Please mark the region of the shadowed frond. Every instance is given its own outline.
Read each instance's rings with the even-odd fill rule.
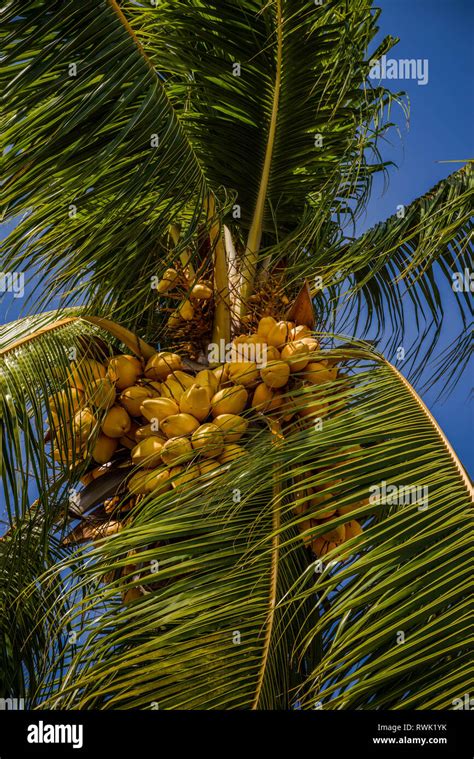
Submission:
[[[106,320],[78,316],[78,309],[70,309],[69,314],[63,312],[59,320],[56,312],[45,313],[34,317],[28,317],[0,328],[0,401],[2,454],[1,465],[5,515],[11,524],[28,512],[32,503],[36,500],[38,510],[57,515],[58,504],[70,483],[71,474],[63,460],[55,460],[45,446],[44,438],[51,426],[61,428],[61,445],[70,447],[74,438],[72,417],[75,404],[73,390],[67,382],[77,355],[105,360],[111,350],[108,344],[122,345],[139,354],[150,355],[153,350],[127,330]],[[64,393],[64,401],[52,409],[49,400],[57,393]],[[81,468],[81,460],[76,460],[76,466]]]
[[[393,98],[384,88],[371,88],[366,81],[370,63],[365,60],[366,47],[377,31],[377,13],[372,13],[370,1],[362,0],[348,4],[338,0],[318,5],[309,0],[261,2],[257,0],[221,0],[203,3],[196,0],[158,1],[150,8],[128,2],[123,6],[145,49],[165,77],[165,87],[214,187],[222,185],[236,191],[238,208],[228,220],[235,228],[250,258],[248,276],[256,261],[259,248],[277,245],[288,236],[283,253],[292,259],[298,258],[297,249],[316,240],[319,229],[335,211],[345,217],[354,202],[357,208],[367,196],[372,174],[385,166],[376,151],[377,138],[386,128],[382,114]],[[379,48],[386,52],[396,41],[388,37]]]
[[[445,337],[447,323],[451,329],[454,316],[458,321],[457,329],[463,334],[456,341],[450,340],[448,379],[445,372],[431,372],[434,379],[444,377],[445,385],[450,386],[468,364],[473,315],[470,270],[473,253],[473,212],[474,188],[472,164],[468,164],[431,189],[428,193],[404,208],[402,213],[378,224],[352,243],[346,244],[338,251],[321,262],[321,274],[325,283],[338,278],[341,283],[338,288],[329,287],[326,293],[327,308],[336,308],[336,327],[360,336],[368,335],[382,343],[388,355],[393,355],[397,346],[405,345],[406,355],[404,368],[413,383],[421,378],[431,358],[436,358],[436,350]],[[408,327],[418,327],[414,345],[405,343]]]
[[[430,414],[405,379],[379,356],[357,343],[334,351],[334,357],[346,361],[346,375],[317,388],[303,388],[292,395],[295,408],[329,397],[338,410],[321,423],[291,423],[277,445],[261,417],[253,417],[245,446],[250,455],[234,461],[229,471],[210,478],[202,475],[164,494],[146,496],[115,535],[79,549],[47,575],[57,579],[74,564],[75,580],[67,591],[69,612],[54,611],[54,627],[76,631],[82,642],[75,652],[65,651],[62,662],[68,675],[46,677],[37,697],[66,708],[287,708],[297,702],[304,708],[369,708],[448,707],[452,698],[468,688],[466,664],[473,623],[469,594],[474,538],[471,483]],[[305,546],[338,526],[358,519],[364,530],[317,560]],[[440,675],[448,686],[439,692]],[[324,523],[314,521],[329,512]]]
[[[20,220],[8,237],[3,270],[25,271],[27,278],[40,270],[41,301],[48,301],[52,295],[61,295],[66,303],[85,299],[100,304],[120,301],[139,289],[142,306],[150,297],[150,278],[160,261],[165,262],[169,252],[163,248],[162,238],[172,217],[182,211],[192,230],[204,204],[206,182],[199,160],[177,119],[163,87],[162,78],[145,53],[115,0],[41,3],[9,1],[4,12],[2,86],[4,101],[4,183],[2,191],[5,218]]]

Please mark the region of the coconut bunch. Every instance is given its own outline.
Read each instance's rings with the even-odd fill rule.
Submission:
[[[50,435],[53,460],[70,465],[90,456],[96,464],[105,465],[119,449],[129,449],[134,442],[134,431],[137,426],[133,418],[138,415],[141,402],[159,393],[159,386],[143,377],[144,368],[141,359],[130,355],[119,355],[110,358],[104,363],[95,359],[85,358],[71,363],[71,370],[67,380],[69,387],[50,397],[51,423]]]
[[[233,461],[246,455],[246,434],[252,421],[267,415],[278,421],[284,437],[338,411],[339,407],[331,399],[328,383],[338,377],[339,368],[335,360],[323,352],[309,327],[265,316],[259,320],[256,331],[235,337],[224,363],[192,373],[187,371],[179,354],[168,351],[157,351],[147,362],[130,355],[113,356],[103,363],[87,357],[73,364],[68,379],[69,389],[50,398],[53,421],[51,438],[53,457],[72,466],[78,460],[91,459],[95,466],[81,479],[86,486],[109,470],[112,465],[123,468],[129,499],[114,496],[104,504],[106,515],[115,514],[117,508],[124,512],[123,517],[146,495],[164,493],[200,478],[204,481],[226,472]],[[334,528],[308,542],[308,531],[342,514],[321,510],[320,495],[307,487],[302,498],[306,519],[298,524],[304,540],[319,557],[362,529],[355,521]]]
[[[297,493],[297,501],[293,510],[298,517],[304,517],[304,521],[299,522],[298,526],[301,533],[304,544],[310,547],[312,551],[317,557],[321,558],[347,541],[363,532],[362,525],[356,520],[348,516],[355,510],[368,503],[368,501],[354,503],[334,508],[330,505],[341,488],[343,483],[342,479],[336,479],[325,483],[324,486],[312,484],[311,486],[302,487]],[[328,524],[343,517],[348,520],[336,525]],[[361,446],[353,446],[350,451],[362,450]],[[327,531],[320,532],[325,523],[329,525]],[[337,552],[331,555],[337,556]]]
[[[174,268],[166,269],[156,288],[158,293],[171,303],[169,307],[161,308],[169,311],[169,316],[167,321],[166,338],[170,350],[184,351],[191,360],[198,360],[202,354],[206,343],[211,338],[210,331],[213,319],[213,309],[214,305],[212,281],[201,276],[197,276],[189,262],[187,265],[178,265]]]

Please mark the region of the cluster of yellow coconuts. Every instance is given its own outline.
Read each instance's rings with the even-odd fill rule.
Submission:
[[[185,297],[175,310],[171,314],[168,320],[168,327],[176,327],[184,321],[190,321],[194,319],[196,301],[206,301],[211,299],[213,295],[213,291],[210,282],[206,280],[200,280],[190,287],[189,295]],[[159,282],[157,286],[157,292],[162,295],[174,290],[181,284],[188,290],[190,284],[189,277],[186,271],[181,272],[173,268],[168,268]]]
[[[318,387],[337,377],[337,365],[328,359],[313,360],[311,356],[320,348],[309,327],[265,316],[260,320],[256,334],[236,336],[231,345],[230,360],[213,368],[203,369],[194,375],[186,371],[179,354],[164,351],[156,352],[146,363],[132,355],[117,355],[102,363],[87,357],[73,364],[69,378],[69,390],[60,392],[50,399],[53,422],[53,458],[71,463],[74,457],[91,457],[99,466],[83,478],[84,485],[106,470],[106,466],[118,449],[129,449],[134,470],[128,480],[128,489],[132,497],[154,493],[158,495],[174,487],[181,487],[199,477],[211,478],[226,470],[233,461],[247,454],[245,447],[238,442],[246,433],[252,411],[276,416],[282,424],[296,417],[303,424],[332,412],[330,403],[322,397]],[[361,530],[360,524],[352,520],[309,542],[313,551],[320,556]],[[318,511],[317,519],[298,523],[302,532],[333,517],[334,512],[319,511],[318,495],[306,489],[306,510]],[[316,389],[316,396],[311,394],[300,404],[285,395],[294,385]],[[62,419],[70,420],[72,415],[74,434],[65,447],[56,433]]]
[[[314,532],[326,523],[331,522],[339,517],[344,517],[360,507],[367,504],[368,500],[335,508],[329,505],[343,482],[343,479],[334,479],[321,486],[303,487],[297,493],[297,502],[293,510],[295,515],[306,518],[297,525],[302,534],[303,541],[319,558],[336,549],[346,541],[361,534],[363,530],[362,525],[354,518],[337,525],[329,525],[327,530],[314,538]],[[362,450],[360,446],[354,446],[347,450],[348,455]],[[337,551],[331,554],[333,558],[337,558]]]

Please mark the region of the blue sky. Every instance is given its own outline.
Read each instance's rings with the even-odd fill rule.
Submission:
[[[378,4],[382,11],[380,19],[380,39],[388,34],[400,38],[400,42],[388,55],[392,58],[428,59],[429,82],[422,86],[411,80],[386,82],[391,88],[407,91],[411,106],[410,125],[407,131],[403,111],[396,106],[390,117],[400,126],[401,137],[393,130],[382,149],[384,158],[392,160],[399,166],[390,171],[390,181],[387,189],[381,179],[376,179],[369,208],[359,222],[358,233],[393,214],[399,204],[407,204],[459,167],[460,163],[441,163],[445,161],[460,160],[474,157],[473,130],[474,116],[472,74],[474,63],[472,32],[474,25],[474,3],[470,0],[383,0]],[[437,393],[431,392],[423,398],[447,435],[467,469],[474,472],[474,458],[472,452],[473,406],[467,402],[472,379],[472,371],[444,402],[434,401]],[[0,307],[0,322],[15,319],[23,304],[21,300],[7,302],[5,297]],[[454,339],[458,328],[447,301],[446,316]]]
[[[377,177],[367,212],[359,222],[358,231],[362,231],[396,212],[397,205],[410,203],[462,164],[440,162],[474,158],[474,116],[473,93],[474,47],[472,41],[472,30],[474,26],[474,3],[470,0],[383,0],[377,4],[383,10],[379,19],[380,33],[377,42],[388,34],[400,38],[400,42],[393,48],[388,57],[398,59],[428,59],[428,83],[422,86],[411,80],[385,82],[394,90],[405,90],[410,100],[410,123],[407,131],[404,115],[399,107],[392,110],[391,119],[400,127],[401,137],[393,130],[388,141],[382,148],[384,158],[394,161],[399,167],[391,169],[388,188]],[[473,435],[474,417],[472,401],[468,403],[473,374],[473,366],[447,400],[436,401],[437,392],[429,392],[422,397],[449,439],[470,475],[474,475]],[[452,340],[457,336],[459,325],[449,304],[448,291],[445,312]]]

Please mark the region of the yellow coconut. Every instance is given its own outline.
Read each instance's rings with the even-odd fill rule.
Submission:
[[[345,527],[343,524],[332,527],[325,532],[320,535],[324,540],[338,544],[344,541],[345,537]],[[321,520],[320,523],[324,523],[325,520]],[[329,517],[329,521],[333,518]]]
[[[201,477],[205,480],[210,480],[221,473],[220,470],[221,466],[220,462],[214,459],[206,459],[199,462],[199,468]]]
[[[190,414],[186,413],[180,413],[166,417],[161,423],[160,429],[166,436],[168,439],[178,437],[184,437],[192,434],[199,426],[198,420]]]
[[[364,499],[366,500],[361,501],[351,504],[342,506],[337,509],[338,515],[345,515],[353,512],[369,504],[369,499]]]
[[[167,492],[170,488],[169,477],[169,470],[160,466],[159,468],[141,471],[132,475],[128,482],[128,488],[130,492],[136,495],[144,495],[152,492],[157,495]]]
[[[313,384],[322,384],[336,379],[337,375],[337,367],[330,368],[320,362],[309,362],[306,367],[303,373],[303,376],[305,380]]]
[[[290,372],[290,367],[286,362],[279,360],[275,361],[269,361],[260,371],[260,375],[263,382],[269,387],[274,389],[283,387],[288,383]]]
[[[176,371],[162,384],[161,389],[162,397],[166,397],[171,398],[178,402],[185,391],[194,384],[194,378],[190,375],[181,371]]]
[[[167,440],[162,449],[161,456],[164,463],[171,466],[189,460],[195,453],[189,439],[184,437],[174,437]]]
[[[126,410],[122,407],[118,405],[113,405],[108,411],[102,423],[102,432],[109,437],[114,438],[120,438],[127,434],[131,430],[132,421]]]
[[[231,444],[225,444],[222,454],[218,457],[218,461],[222,464],[228,464],[235,460],[248,455],[247,451],[241,446],[231,443]]]
[[[326,540],[320,536],[319,536],[311,541],[311,548],[315,555],[319,558],[323,557],[328,553],[336,549],[339,544]]]
[[[168,268],[164,273],[156,288],[158,293],[163,294],[167,292],[172,289],[176,282],[179,276],[177,271],[173,268]]]
[[[82,359],[78,362],[72,362],[70,376],[69,374],[68,382],[71,386],[83,391],[84,391],[89,384],[95,380],[103,379],[106,375],[106,369],[100,362],[92,359]]]
[[[334,499],[334,495],[329,492],[325,492],[321,493],[313,491],[309,500],[309,504],[317,519],[322,519],[331,517],[336,514],[336,509],[331,508],[329,507],[325,509],[321,508],[326,504],[329,503]]]
[[[136,433],[140,426],[133,420],[131,420],[131,426],[129,431],[119,438],[119,444],[129,449],[132,450],[139,441],[136,436]]]
[[[162,397],[160,398],[150,398],[144,400],[140,407],[140,413],[150,422],[155,424],[157,431],[162,421],[168,417],[179,413],[179,405],[173,399]]]
[[[314,338],[312,337],[303,337],[298,339],[298,342],[300,342],[307,345],[309,350],[310,354],[320,350],[320,346],[319,342]]]
[[[151,357],[148,361],[145,368],[145,375],[148,379],[160,381],[164,380],[173,372],[182,369],[182,361],[180,355],[169,352],[158,352]]]
[[[99,410],[105,410],[110,408],[115,403],[116,393],[115,387],[108,378],[102,378],[94,381],[87,385],[85,393],[85,400],[87,405]]]
[[[210,395],[210,399],[217,392],[219,383],[218,379],[213,371],[207,369],[199,371],[195,378],[195,383],[207,389]]]
[[[253,396],[251,406],[257,410],[265,413],[271,411],[275,410],[283,404],[283,400],[281,391],[275,390],[269,387],[263,382],[256,386]]]
[[[113,358],[109,361],[107,372],[109,379],[114,383],[117,390],[121,391],[135,384],[139,378],[143,374],[143,370],[139,362],[133,359],[133,357],[126,355],[121,355]]]
[[[235,414],[226,413],[216,416],[213,421],[213,424],[219,428],[224,433],[224,441],[227,443],[235,442],[240,439],[245,432],[248,426],[248,421],[245,419]]]
[[[273,346],[277,348],[281,348],[288,341],[291,328],[290,325],[292,323],[285,321],[280,321],[275,324],[270,330],[267,336],[267,342],[269,346]]]
[[[224,447],[224,435],[221,429],[215,424],[210,423],[202,425],[192,434],[191,439],[192,447],[206,458],[211,458],[219,456],[222,452]]]
[[[162,385],[158,381],[148,380],[141,380],[141,384],[147,388],[151,392],[151,397],[156,398],[161,397],[162,393],[161,394],[161,389]]]
[[[118,440],[115,438],[111,438],[102,433],[100,433],[92,450],[92,456],[95,461],[100,464],[104,464],[110,461],[118,446]]]
[[[215,375],[217,382],[217,387],[222,388],[229,380],[229,365],[230,364],[226,363],[212,369],[212,373]]]
[[[51,410],[56,416],[59,423],[65,420],[69,420],[80,408],[84,403],[85,396],[83,392],[75,388],[71,387],[66,390],[62,390],[49,398],[48,403]]]
[[[303,371],[302,370],[306,367],[309,362],[309,346],[302,342],[293,342],[288,344],[281,350],[281,359],[287,361],[290,368],[291,373]]]
[[[231,362],[229,369],[229,377],[232,382],[245,386],[249,386],[258,382],[259,376],[259,370],[255,362],[249,361],[241,361],[237,362]]]
[[[210,414],[210,404],[209,391],[206,387],[202,387],[198,384],[194,384],[181,395],[179,402],[180,412],[191,415],[200,421],[202,421]]]
[[[345,540],[348,540],[359,535],[363,533],[363,528],[357,520],[350,520],[344,524],[345,530]]]
[[[150,436],[140,442],[132,449],[131,458],[134,465],[139,466],[144,466],[148,468],[152,468],[159,465],[161,462],[161,454],[164,443],[162,439],[154,436]]]
[[[290,330],[289,337],[289,341],[298,341],[302,338],[312,338],[312,332],[310,328],[305,325],[299,325],[294,327]]]
[[[76,412],[73,422],[74,428],[74,435],[82,441],[86,440],[90,435],[94,428],[97,422],[96,418],[90,409],[86,407]]]
[[[162,435],[159,430],[159,423],[157,420],[145,425],[137,427],[135,434],[136,441],[139,442],[151,436],[160,437],[163,441],[166,441],[166,436]]]
[[[266,340],[271,330],[276,326],[277,322],[273,317],[269,316],[265,316],[260,319],[257,330],[257,334],[261,337]]]
[[[191,298],[199,300],[207,300],[211,298],[213,294],[212,289],[203,283],[199,282],[192,288],[191,294]]]
[[[173,488],[182,488],[196,481],[200,475],[200,467],[196,464],[190,464],[192,465],[185,466],[181,465],[171,468],[170,473],[170,480]]]
[[[135,385],[126,389],[119,395],[119,404],[124,407],[130,416],[137,417],[141,415],[141,407],[145,400],[149,399],[151,396],[151,391],[144,386],[139,385]]]
[[[184,300],[179,306],[177,312],[181,319],[188,321],[192,320],[194,317],[194,308],[189,300]]]
[[[173,329],[182,325],[182,319],[180,316],[178,311],[173,311],[170,315],[167,321],[167,326],[172,329]]]
[[[211,403],[211,411],[213,418],[223,414],[240,414],[244,409],[248,399],[248,394],[246,389],[241,385],[235,385],[218,391],[213,397]]]
[[[281,358],[281,354],[279,350],[274,346],[268,346],[267,344],[265,351],[264,357],[264,361],[266,362],[274,360],[278,360]]]

